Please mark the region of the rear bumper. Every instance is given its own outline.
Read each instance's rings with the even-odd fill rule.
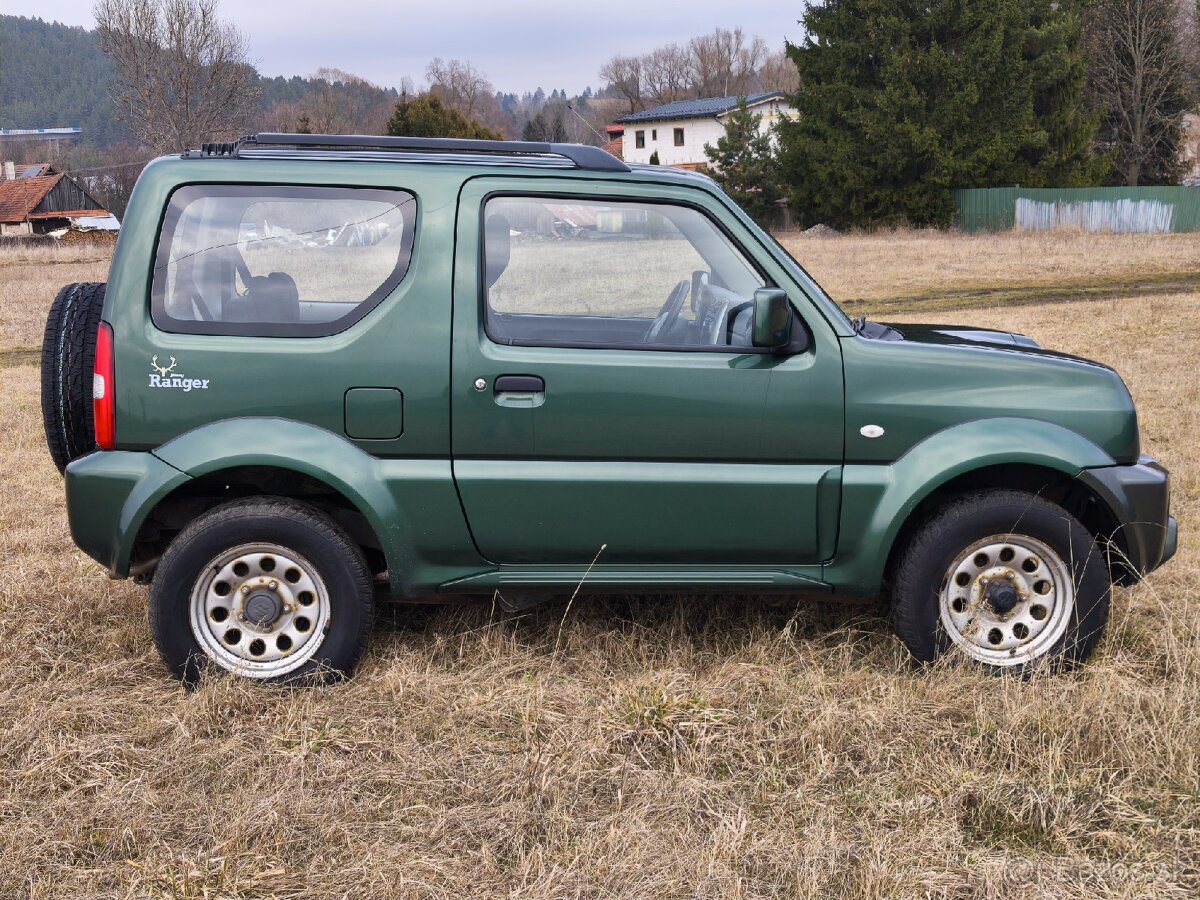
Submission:
[[[189,476],[146,452],[105,451],[92,453],[72,462],[65,471],[67,514],[72,538],[78,547],[103,566],[115,577],[127,577],[135,539],[146,517],[160,499],[179,485],[190,480]]]
[[[1136,579],[1159,567],[1174,556],[1178,541],[1178,528],[1176,520],[1170,516],[1169,491],[1169,474],[1163,466],[1149,456],[1142,456],[1137,464],[1083,470],[1079,478],[1107,504],[1117,522],[1117,528],[1112,537],[1123,555],[1123,567]]]

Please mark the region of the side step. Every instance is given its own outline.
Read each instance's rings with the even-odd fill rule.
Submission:
[[[812,575],[796,570],[777,570],[750,566],[666,565],[585,565],[501,566],[495,569],[442,584],[438,592],[485,592],[512,587],[534,590],[575,590],[578,586],[587,591],[600,592],[624,589],[657,589],[668,591],[687,589],[712,593],[745,590],[771,591],[780,590],[831,593],[833,587],[820,580],[821,566],[799,567],[811,569]]]

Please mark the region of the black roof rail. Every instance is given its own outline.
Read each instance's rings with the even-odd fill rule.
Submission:
[[[339,150],[385,150],[446,153],[557,156],[567,159],[579,169],[612,172],[630,172],[625,163],[598,147],[578,144],[443,138],[394,137],[390,136],[303,134],[294,133],[260,133],[241,138],[233,142],[205,143],[199,153],[189,152],[184,158],[213,157],[239,157],[243,149],[272,148]]]

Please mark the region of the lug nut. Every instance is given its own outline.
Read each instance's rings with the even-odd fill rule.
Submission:
[[[247,621],[245,614],[239,614],[239,617],[238,615],[239,620],[243,622]]]
[[[278,582],[273,580],[269,582],[268,587],[271,590],[276,590],[278,586]]]
[[[250,590],[248,586],[243,586],[241,589],[241,593],[244,595],[248,594]]]
[[[284,605],[283,608],[284,613],[288,613],[290,614],[293,610],[293,608],[289,605]]]

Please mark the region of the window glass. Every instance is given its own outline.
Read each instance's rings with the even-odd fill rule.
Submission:
[[[198,185],[181,189],[172,196],[160,239],[153,278],[152,313],[156,326],[176,332],[294,336],[330,334],[349,326],[393,290],[407,270],[411,254],[416,204],[413,195],[400,191],[298,187]]]
[[[674,146],[683,146],[685,142],[684,137],[684,128],[674,128]]]
[[[645,147],[645,134],[644,130],[639,130],[635,132],[635,144],[636,148],[641,149]]]
[[[484,289],[487,297],[486,320],[488,335],[499,343],[663,347],[720,350],[728,347],[750,348],[753,292],[766,282],[724,233],[704,214],[688,206],[548,198],[498,197],[487,201],[484,213]]]

